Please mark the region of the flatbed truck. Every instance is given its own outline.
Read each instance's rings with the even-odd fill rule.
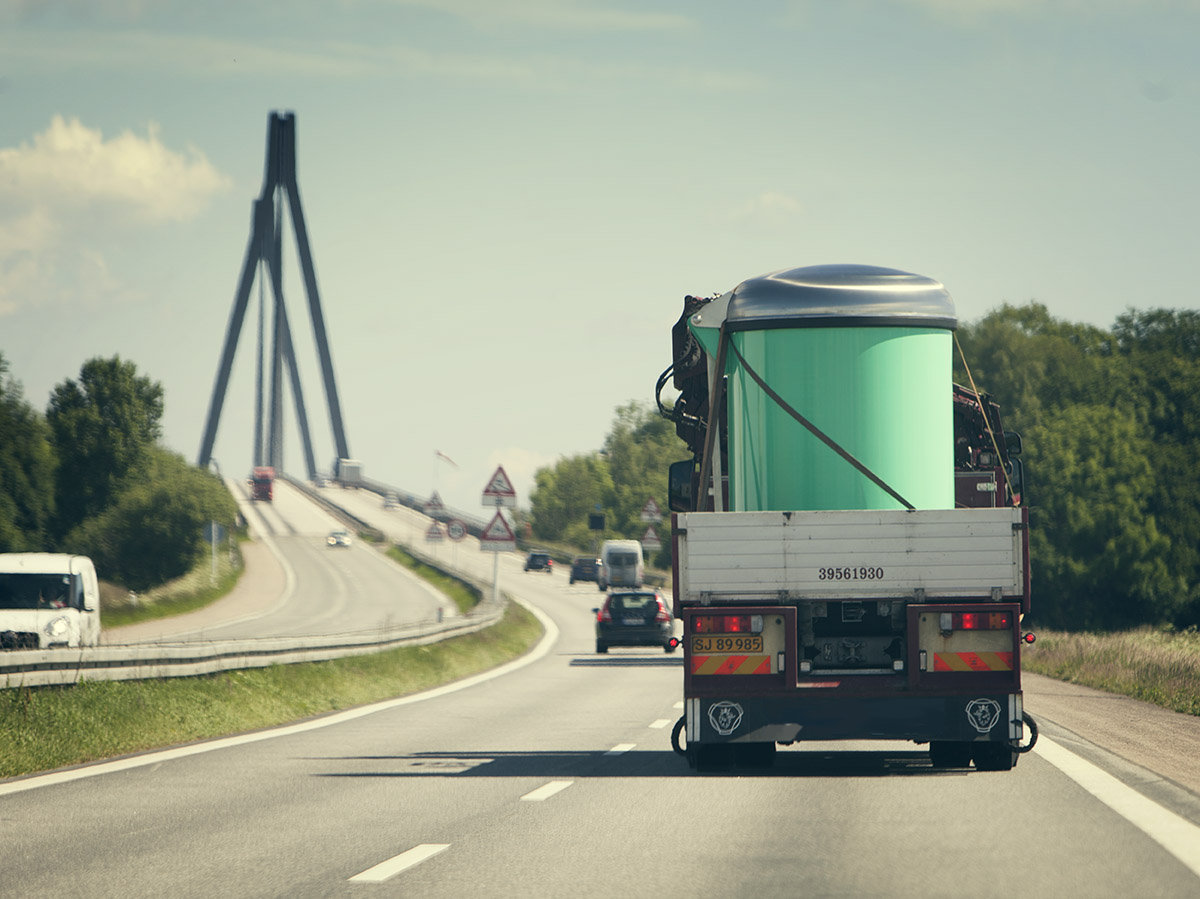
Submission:
[[[694,456],[671,466],[673,612],[682,621],[684,713],[672,738],[691,766],[706,770],[771,764],[778,745],[831,740],[904,740],[928,745],[931,766],[1009,770],[1037,731],[1023,704],[1020,676],[1021,622],[1030,605],[1029,533],[1019,435],[1003,431],[998,407],[989,397],[951,382],[950,334],[957,322],[948,293],[937,281],[894,270],[863,266],[819,266],[779,272],[744,282],[724,296],[685,299],[684,314],[674,328],[673,362],[658,383],[659,403]],[[672,404],[660,399],[668,378],[681,392]]]

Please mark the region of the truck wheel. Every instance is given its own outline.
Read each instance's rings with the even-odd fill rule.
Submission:
[[[603,654],[607,653],[609,647],[604,643],[600,641],[596,641],[596,653]]]
[[[932,765],[936,768],[964,768],[969,766],[971,761],[971,744],[964,742],[940,741],[931,741],[929,745],[929,754]]]
[[[1010,771],[1015,765],[1019,754],[1007,743],[996,742],[973,744],[972,755],[977,771]]]

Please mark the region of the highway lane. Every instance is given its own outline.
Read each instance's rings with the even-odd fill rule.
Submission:
[[[191,615],[117,629],[105,634],[105,643],[209,641],[277,636],[303,636],[358,633],[384,630],[398,625],[434,621],[459,615],[456,607],[428,584],[375,549],[355,540],[350,547],[328,547],[325,540],[330,531],[346,526],[286,482],[276,482],[274,502],[250,502],[243,484],[231,482],[230,486],[257,542],[265,543],[282,571],[272,597],[243,597]]]
[[[1196,896],[1199,876],[1126,815],[1115,812],[1035,749],[1009,774],[932,770],[922,749],[910,744],[833,744],[783,750],[771,773],[696,775],[669,748],[669,726],[679,714],[680,660],[659,651],[617,649],[602,657],[592,653],[591,613],[599,594],[591,585],[567,586],[565,574],[522,574],[518,557],[504,555],[503,587],[541,607],[559,633],[542,656],[499,677],[356,716],[330,716],[327,726],[291,729],[183,757],[149,754],[130,767],[74,781],[0,783],[5,869],[0,895],[352,895],[372,893],[432,896],[629,895],[679,896],[784,894],[888,896],[1129,895]],[[458,547],[462,563],[490,573],[490,555]]]

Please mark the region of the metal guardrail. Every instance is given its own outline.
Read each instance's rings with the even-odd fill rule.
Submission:
[[[378,652],[403,646],[422,645],[478,631],[497,623],[503,613],[506,600],[492,601],[490,585],[457,571],[451,575],[468,582],[480,592],[481,602],[465,616],[386,627],[367,632],[307,637],[274,637],[224,641],[110,645],[77,649],[24,650],[0,652],[0,689],[75,684],[83,680],[132,680],[203,675],[223,671],[332,659]],[[370,527],[318,495],[316,499],[343,517]],[[437,563],[410,548],[406,550],[436,568]]]
[[[470,615],[393,629],[382,633],[334,635],[319,637],[259,638],[251,640],[184,643],[137,644],[66,649],[10,651],[0,655],[0,688],[73,684],[86,680],[130,680],[190,676],[280,664],[320,661],[381,651],[402,646],[420,645],[481,630],[497,622],[503,613],[503,602],[484,601]]]

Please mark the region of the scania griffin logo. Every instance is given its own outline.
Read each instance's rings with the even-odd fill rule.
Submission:
[[[984,734],[988,733],[995,727],[999,720],[1001,712],[1001,707],[999,703],[991,699],[982,699],[974,699],[966,705],[965,711],[972,725],[979,733]]]
[[[708,717],[711,725],[720,736],[727,736],[733,733],[740,725],[743,715],[743,709],[739,704],[729,701],[718,701],[709,706]]]

